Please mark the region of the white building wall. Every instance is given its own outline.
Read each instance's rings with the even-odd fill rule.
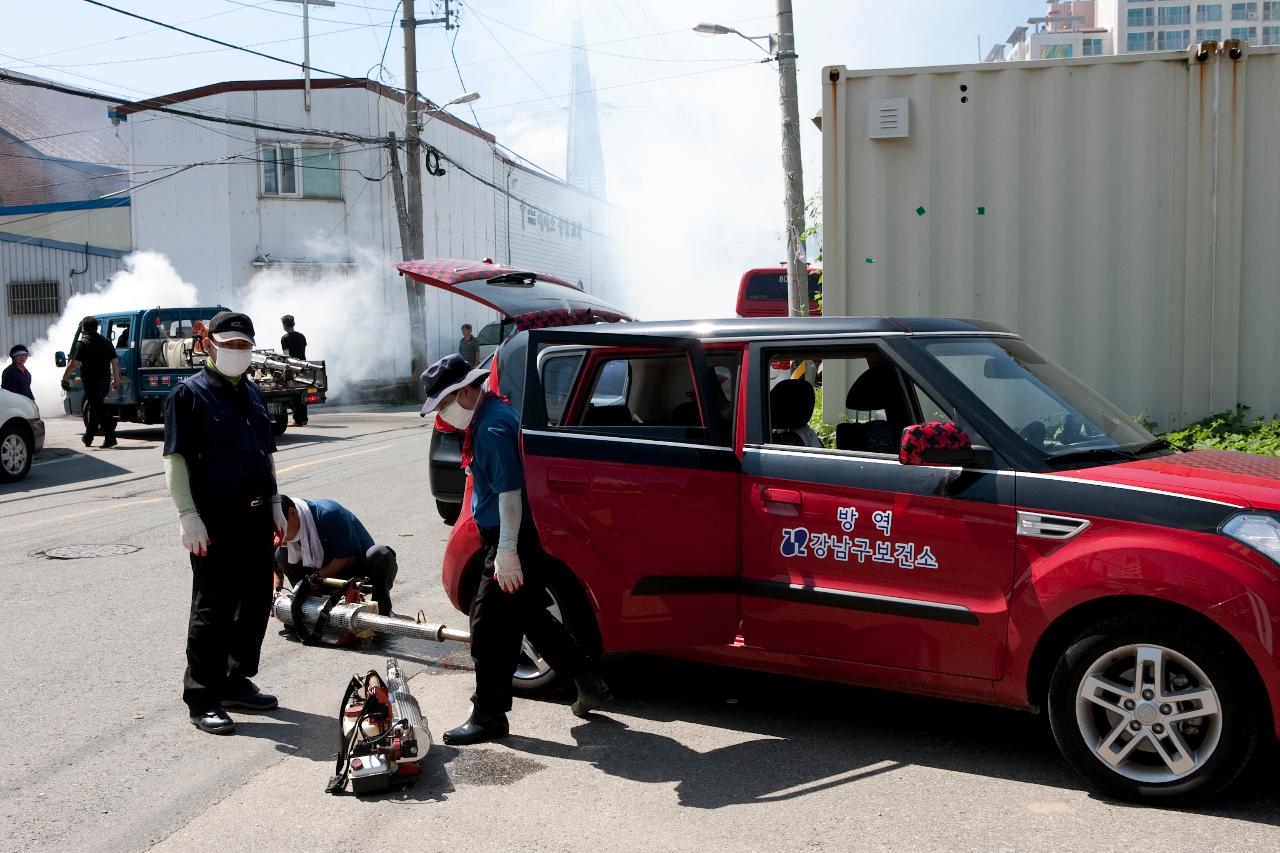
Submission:
[[[202,166],[134,191],[133,222],[136,247],[166,253],[184,278],[200,286],[202,301],[235,305],[247,281],[263,266],[255,258],[298,264],[354,260],[358,264],[376,266],[382,312],[407,326],[404,281],[391,267],[402,255],[391,180],[379,180],[391,170],[386,146],[344,142],[341,160],[341,172],[342,199],[262,197],[260,163],[226,160],[232,164]],[[506,223],[506,197],[491,185],[506,186],[506,167],[487,138],[438,119],[426,122],[422,137],[460,165],[442,161],[443,177],[423,172],[424,250],[426,257],[485,258],[562,276],[591,290],[606,249],[583,230],[565,232],[560,222],[584,225],[592,217],[590,197],[534,173],[517,169],[510,178],[512,194],[522,195],[556,216],[525,224],[519,202],[511,202],[511,228]],[[293,127],[307,126],[383,139],[391,129],[403,138],[404,105],[362,88],[313,90],[311,116],[304,111],[301,90],[229,92],[181,103],[182,109],[246,118],[262,123]],[[278,142],[329,144],[332,139],[198,122],[151,113],[128,128],[136,173],[153,163],[177,164],[255,154],[256,144]],[[455,350],[461,324],[468,321],[478,330],[497,315],[468,300],[427,287],[425,302],[429,358]],[[406,342],[396,335],[395,375],[406,376],[410,357]],[[298,308],[299,328],[306,333],[305,310]]]

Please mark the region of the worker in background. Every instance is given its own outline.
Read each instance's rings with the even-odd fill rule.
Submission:
[[[335,501],[324,499],[304,500],[281,496],[281,505],[285,515],[286,527],[283,543],[274,551],[278,573],[286,576],[295,585],[315,572],[325,578],[349,579],[355,577],[367,578],[374,587],[373,596],[381,615],[392,615],[390,594],[398,569],[395,550],[388,546],[377,545],[355,514]],[[277,575],[276,588],[282,585]]]
[[[281,351],[288,357],[302,360],[306,360],[306,350],[307,342],[306,338],[302,333],[295,331],[295,318],[291,315],[287,314],[281,317],[282,326],[285,332],[281,339]],[[294,423],[299,426],[306,426],[309,418],[305,396],[303,395],[293,412]]]
[[[462,324],[461,331],[462,336],[458,346],[457,352],[468,364],[473,366],[477,364],[479,360],[479,347],[478,342],[474,337],[472,333],[472,326],[469,324]]]
[[[271,423],[261,390],[244,375],[249,367],[255,332],[249,316],[223,310],[208,323],[211,355],[204,368],[178,385],[165,401],[164,458],[167,485],[178,512],[182,544],[190,553],[192,588],[183,694],[193,725],[208,733],[230,734],[235,727],[225,708],[234,706],[262,712],[276,708],[278,699],[259,690],[250,679],[257,673],[261,648],[272,604],[275,537],[284,537],[286,522],[277,493]]]
[[[541,656],[557,671],[574,678],[578,694],[571,711],[580,718],[612,699],[608,686],[594,673],[583,649],[567,629],[547,612],[545,601],[550,559],[543,549],[524,496],[525,482],[520,450],[519,416],[507,402],[485,387],[486,368],[474,368],[455,353],[431,365],[421,376],[427,399],[421,414],[435,413],[449,425],[464,432],[462,462],[470,471],[472,482],[472,511],[485,551],[480,583],[471,605],[470,622],[476,683],[469,720],[444,734],[444,743],[463,746],[508,735],[507,712],[512,708],[512,681],[520,655],[522,636],[527,636]]]
[[[31,374],[25,366],[29,356],[29,351],[27,347],[21,344],[12,346],[9,352],[11,364],[5,367],[0,376],[0,387],[7,391],[25,396],[34,401]]]
[[[295,318],[291,315],[285,314],[281,319],[282,326],[285,332],[281,339],[281,350],[286,356],[302,360],[306,360],[306,353],[307,339],[303,334],[295,330]]]
[[[117,446],[115,418],[107,408],[105,399],[109,392],[120,388],[121,374],[117,352],[113,344],[98,332],[99,320],[89,315],[82,320],[80,337],[67,364],[61,383],[62,390],[70,390],[69,376],[79,366],[87,410],[86,431],[81,439],[85,447],[91,446],[95,434],[101,429],[104,438],[102,449]]]

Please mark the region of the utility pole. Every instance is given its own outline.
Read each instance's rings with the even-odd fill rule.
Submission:
[[[443,19],[416,19],[414,0],[403,0],[404,17],[400,23],[404,36],[405,93],[406,121],[407,194],[408,240],[404,240],[402,227],[402,250],[405,260],[420,260],[424,253],[423,197],[421,177],[422,155],[419,133],[419,112],[417,92],[416,27],[422,24],[444,23],[447,30],[452,28],[449,6],[450,0],[445,0]],[[424,311],[422,295],[416,284],[407,283],[408,308],[410,315],[411,341],[414,375],[418,376],[427,366]],[[393,169],[397,162],[393,156]]]
[[[809,310],[808,273],[802,237],[804,230],[804,201],[796,70],[796,58],[791,0],[777,0],[778,38],[777,60],[779,65],[780,99],[782,114],[782,153],[785,188],[785,209],[787,237],[787,261],[790,316],[807,316]]]
[[[303,65],[304,73],[304,107],[306,112],[311,112],[311,90],[309,42],[309,5],[314,5],[326,7],[336,6],[334,0],[276,0],[280,2],[301,3],[303,10],[303,21],[304,61]]]

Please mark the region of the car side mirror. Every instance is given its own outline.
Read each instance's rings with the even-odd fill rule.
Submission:
[[[57,367],[65,367],[67,363],[67,359],[65,353],[59,350],[55,355],[55,363]]]
[[[973,445],[967,433],[957,425],[951,422],[933,421],[906,427],[903,431],[899,451],[899,462],[904,465],[937,466],[951,466],[976,463],[991,455],[989,449]]]

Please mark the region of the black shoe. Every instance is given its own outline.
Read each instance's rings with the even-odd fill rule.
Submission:
[[[592,672],[574,679],[579,694],[571,707],[572,713],[578,717],[585,717],[592,711],[601,708],[613,699],[612,691],[604,681]]]
[[[88,447],[92,446],[93,439],[93,435],[82,435],[82,442],[84,446]]]
[[[223,706],[243,708],[251,710],[264,711],[276,709],[278,705],[277,697],[263,692],[256,687],[252,682],[246,680],[242,689],[232,694],[222,697]]]
[[[505,737],[510,733],[506,714],[486,715],[478,715],[474,711],[467,721],[461,725],[444,733],[443,742],[448,745],[469,745]]]
[[[101,445],[101,449],[107,449],[112,448],[117,446],[118,442],[114,437],[105,440],[103,444]]]
[[[191,714],[190,719],[193,725],[207,733],[224,735],[235,733],[235,724],[223,708],[218,707],[199,714]]]

